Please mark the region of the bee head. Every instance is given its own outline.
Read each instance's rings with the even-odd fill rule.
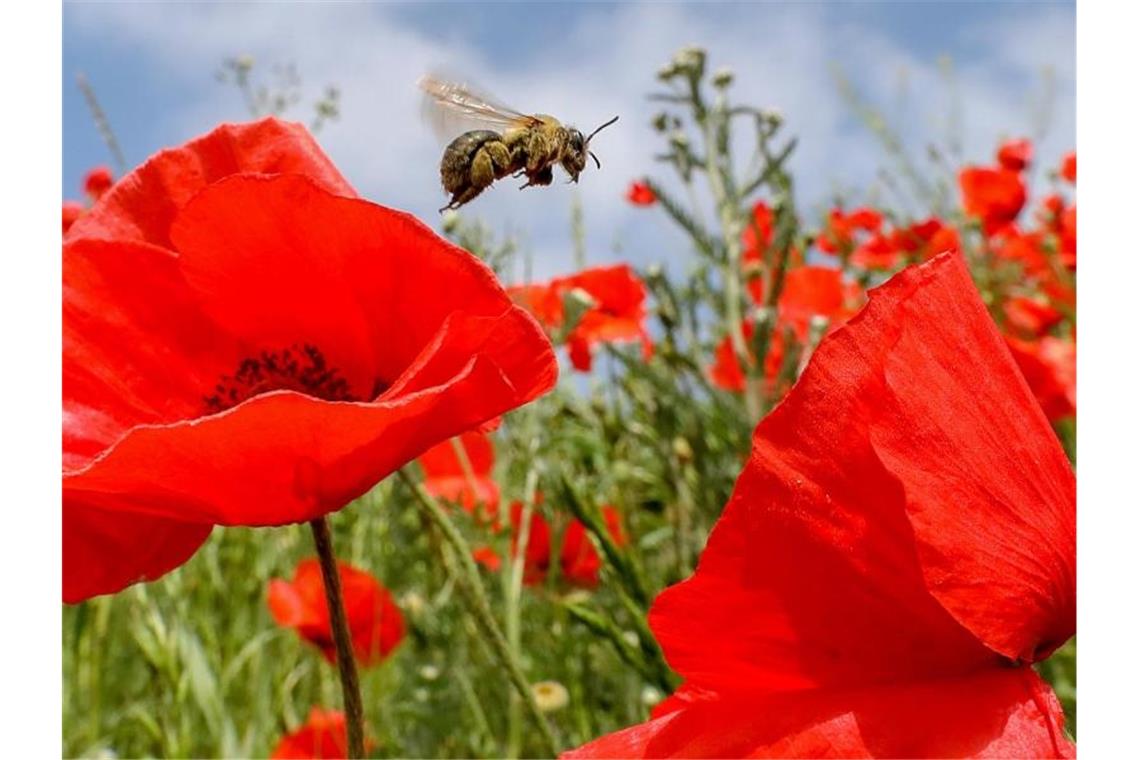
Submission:
[[[601,164],[597,157],[589,148],[590,141],[601,130],[617,121],[619,117],[615,117],[597,128],[587,136],[583,136],[582,132],[575,128],[569,128],[567,143],[561,162],[562,167],[569,175],[572,182],[577,182],[580,174],[585,168],[587,164],[587,155],[594,160],[600,170]]]

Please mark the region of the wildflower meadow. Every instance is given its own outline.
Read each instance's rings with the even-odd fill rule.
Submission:
[[[397,198],[361,194],[321,144],[328,130],[368,130],[334,88],[313,105],[257,87],[255,61],[228,59],[220,85],[246,94],[246,109],[123,169],[94,165],[62,205],[63,431],[63,755],[70,757],[720,757],[1073,757],[1076,751],[1076,152],[1044,153],[1032,135],[995,134],[985,159],[956,161],[951,150],[891,163],[895,195],[804,199],[793,159],[804,144],[775,104],[739,99],[736,80],[753,74],[695,44],[639,71],[656,114],[646,123],[623,118],[594,137],[537,119],[480,127],[452,168],[484,193],[454,211],[415,216]],[[480,219],[483,196],[552,193],[547,173],[588,183],[607,170],[606,136],[620,128],[653,145],[656,159],[621,179],[635,223],[667,230],[673,246],[635,258],[585,250],[592,209],[576,195],[557,241],[574,252],[574,266],[535,273],[527,240]],[[100,108],[98,87],[84,83],[92,108],[72,115],[116,140],[114,114]],[[889,119],[872,124],[891,153]]]

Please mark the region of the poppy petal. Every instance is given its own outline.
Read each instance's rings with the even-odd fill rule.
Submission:
[[[304,174],[336,193],[351,197],[357,194],[321,150],[304,126],[270,117],[251,123],[223,124],[212,131],[181,146],[160,151],[113,186],[88,213],[75,223],[69,232],[69,239],[87,237],[145,242],[171,249],[169,229],[179,209],[203,188],[229,175],[246,172]]]
[[[994,639],[988,620],[1026,607],[1006,605],[1014,587],[1031,592],[1033,618],[1018,627],[1018,638],[1042,633],[1039,645],[1052,645],[1067,626],[1064,598],[1048,609],[1038,594],[1065,588],[1064,531],[1040,547],[1019,545],[1018,556],[984,569],[994,577],[1008,571],[1012,576],[998,594],[1000,611],[967,613],[965,590],[948,579],[949,563],[975,550],[987,561],[1001,562],[976,544],[982,538],[992,546],[994,519],[1020,520],[1021,510],[1044,509],[1050,516],[1073,506],[1055,502],[1064,481],[1057,441],[1036,410],[1008,422],[1026,428],[1010,448],[996,441],[997,424],[976,429],[983,412],[974,413],[975,395],[948,396],[941,389],[991,382],[1010,398],[1010,420],[1031,401],[1024,385],[1008,379],[1016,372],[959,257],[946,255],[905,271],[873,292],[869,306],[823,341],[792,393],[757,427],[750,459],[691,579],[659,595],[649,617],[671,665],[697,685],[716,689],[791,690],[823,685],[852,686],[952,675],[992,663],[1008,643]],[[1046,489],[1021,491],[1028,502],[1015,511],[1004,503],[1011,494],[989,474],[1019,467],[1023,456],[1041,457]],[[921,428],[932,443],[940,437],[982,450],[967,454],[975,469],[959,468],[951,460],[964,454],[944,448],[924,454],[904,449],[922,464],[902,466],[905,429],[923,413]],[[953,539],[968,542],[955,552],[931,532],[935,517],[949,523]],[[918,503],[917,496],[935,500],[940,479],[971,502],[951,500]],[[1015,522],[1009,529],[1024,542],[1038,536]],[[965,577],[978,578],[978,558],[959,566]],[[1040,558],[1042,577],[1026,577],[1031,558]],[[928,387],[940,392],[937,402],[920,397]],[[991,525],[984,537],[967,526]],[[1000,500],[976,502],[993,490]],[[916,419],[899,421],[902,408]],[[909,380],[898,379],[904,366]]]
[[[941,323],[942,330],[902,329],[883,365],[884,388],[869,429],[872,445],[885,466],[901,483],[927,586],[943,606],[988,647],[1016,661],[1039,661],[1075,633],[1075,478],[1071,466],[1046,419],[979,298],[957,296],[973,291],[972,279],[961,258],[940,259],[938,270],[910,276],[920,283],[893,317],[906,325]],[[969,352],[971,361],[963,361],[963,349]]]
[[[868,757],[897,758],[1074,757],[1074,747],[1062,734],[1063,714],[1053,691],[1029,668],[994,669],[955,679],[836,692],[814,691],[791,696],[740,695],[693,700],[648,722],[605,736],[566,754],[563,758],[637,758],[682,757],[687,758],[766,757],[845,758]]]
[[[63,570],[63,602],[72,604],[99,594],[112,593],[143,580],[155,580],[185,562],[209,536],[213,526],[181,522],[151,515],[123,514],[113,509],[101,509],[96,499],[65,498],[63,505],[62,538]]]
[[[453,436],[513,407],[515,390],[492,362],[478,355],[445,385],[377,403],[330,402],[284,390],[258,396],[222,413],[173,425],[135,427],[90,466],[64,477],[64,496],[105,493],[121,500],[123,509],[192,522],[262,526],[307,521],[341,508],[438,441]]]
[[[113,241],[81,240],[65,244],[63,256],[63,333],[64,463],[67,470],[82,467],[134,425],[167,423],[199,415],[206,394],[222,373],[233,369],[240,355],[236,343],[201,313],[181,277],[177,255],[150,245]]]
[[[183,271],[190,285],[202,295],[204,309],[232,332],[272,347],[290,340],[312,342],[349,378],[361,399],[371,387],[392,385],[431,341],[450,314],[497,317],[515,308],[489,268],[469,253],[446,242],[409,215],[362,200],[337,197],[303,176],[255,177],[234,176],[203,191],[180,214],[171,233],[182,256]],[[538,326],[528,319],[514,320],[519,340],[483,329],[477,337],[496,345],[504,371],[514,378],[513,364],[556,366]],[[453,365],[446,370],[452,375],[460,367]]]

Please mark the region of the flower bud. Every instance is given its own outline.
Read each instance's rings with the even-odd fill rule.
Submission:
[[[459,214],[453,210],[444,211],[441,224],[444,234],[451,234],[455,232],[459,225]]]
[[[562,684],[556,681],[542,681],[532,685],[532,691],[539,710],[545,713],[553,712],[563,708],[569,703],[569,692]]]
[[[731,85],[734,79],[734,73],[732,69],[728,67],[721,67],[714,72],[711,79],[713,86],[722,89],[726,88]]]
[[[687,439],[682,436],[678,436],[673,439],[672,446],[674,455],[679,462],[683,464],[687,464],[693,460],[694,454],[691,446]]]

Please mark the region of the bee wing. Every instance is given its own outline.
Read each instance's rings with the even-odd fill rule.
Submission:
[[[543,122],[535,116],[524,114],[467,85],[444,80],[432,75],[426,75],[419,80],[418,85],[424,91],[423,115],[440,139],[447,141],[466,129],[492,126],[501,128],[538,126]]]

